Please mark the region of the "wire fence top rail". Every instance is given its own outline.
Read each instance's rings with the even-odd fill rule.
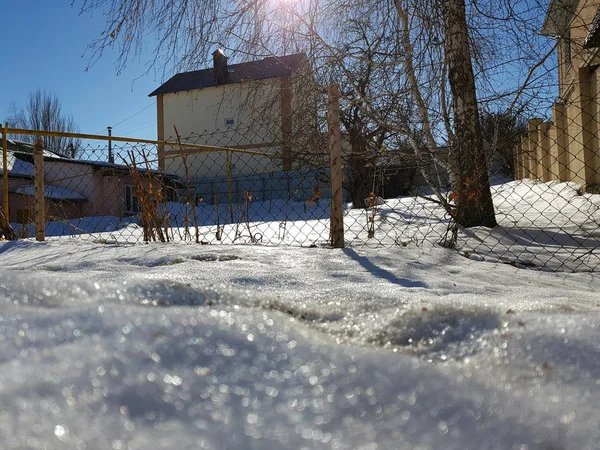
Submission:
[[[252,155],[265,156],[276,158],[281,158],[280,155],[254,151],[241,148],[216,146],[175,141],[166,141],[117,136],[113,136],[79,133],[38,130],[31,130],[18,128],[4,127],[0,129],[3,134],[8,135],[12,134],[17,135],[25,135],[51,137],[59,137],[79,139],[113,141],[118,142],[148,144],[160,146],[178,147],[183,150],[192,149],[208,152],[222,152],[226,151],[238,153],[244,153]]]

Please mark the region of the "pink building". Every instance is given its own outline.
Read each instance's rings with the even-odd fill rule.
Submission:
[[[46,216],[48,221],[100,216],[114,216],[120,218],[138,213],[139,205],[134,195],[135,185],[131,167],[99,161],[86,161],[70,159],[45,150],[44,155],[44,165]],[[33,217],[34,181],[33,148],[31,144],[9,141],[8,163],[9,187],[9,213],[11,222],[30,223]],[[179,186],[175,176],[161,174],[157,171],[151,171],[162,179],[164,191],[168,197],[172,197]],[[143,173],[148,171],[139,169]]]

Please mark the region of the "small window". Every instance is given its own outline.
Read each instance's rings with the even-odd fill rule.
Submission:
[[[225,126],[228,127],[233,127],[235,124],[235,120],[232,118],[229,118],[225,119]]]
[[[140,206],[138,200],[135,196],[135,185],[127,185],[125,188],[125,210],[126,214],[134,214],[140,212]]]

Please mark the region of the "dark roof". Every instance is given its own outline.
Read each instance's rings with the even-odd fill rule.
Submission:
[[[583,46],[584,49],[587,49],[600,47],[600,8],[598,8],[592,23],[588,36],[587,36]]]
[[[567,29],[578,4],[578,0],[551,0],[547,12],[541,31],[541,34],[545,36],[558,36],[563,34]]]
[[[7,146],[8,150],[16,153],[23,154],[34,154],[34,144],[32,143],[10,139],[7,139]],[[44,156],[53,156],[57,158],[61,158],[66,160],[70,160],[71,158],[67,156],[60,155],[59,153],[43,148]]]
[[[245,81],[265,79],[290,75],[299,68],[307,56],[303,53],[299,53],[291,55],[279,57],[269,57],[262,60],[230,65],[228,67],[228,80],[226,84],[233,84]],[[173,93],[195,89],[217,86],[213,73],[213,68],[201,70],[181,73],[174,76],[150,94],[148,96],[154,96],[162,94]]]
[[[95,170],[99,170],[110,169],[121,174],[127,174],[131,172],[131,168],[126,165],[112,163],[101,161],[84,160],[74,159],[62,156],[54,152],[44,149],[44,160],[63,163],[91,166]],[[34,145],[27,142],[11,140],[7,140],[8,146],[8,151],[14,155],[19,160],[34,165]],[[153,169],[149,169],[141,167],[137,169],[142,173],[151,173],[165,177],[167,179],[176,183],[180,183],[179,175],[177,175]],[[32,175],[17,174],[13,169],[8,173],[12,177],[19,177],[32,178]],[[0,165],[0,176],[2,173],[2,168]]]
[[[44,155],[44,161],[64,163],[70,164],[90,166],[95,170],[109,170],[119,174],[127,174],[131,173],[131,169],[128,165],[118,164],[100,161],[84,160],[72,159],[59,157],[48,155]],[[139,167],[137,170],[141,173],[150,173],[162,176],[167,179],[175,183],[181,183],[180,177],[174,174],[165,172],[159,170]],[[26,152],[20,152],[12,152],[18,160],[28,163],[33,166],[34,163],[33,154]],[[9,172],[10,176],[16,176],[14,172]],[[2,172],[2,168],[0,166],[0,176]],[[32,178],[32,176],[25,176],[28,178]]]

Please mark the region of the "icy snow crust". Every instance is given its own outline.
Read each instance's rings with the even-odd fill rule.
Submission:
[[[0,449],[321,449],[597,449],[600,445],[600,282],[596,274],[569,274],[522,270],[506,264],[477,262],[449,250],[408,248],[330,250],[250,246],[114,245],[74,239],[40,243],[30,242],[0,243],[4,270],[0,274],[0,362]]]

